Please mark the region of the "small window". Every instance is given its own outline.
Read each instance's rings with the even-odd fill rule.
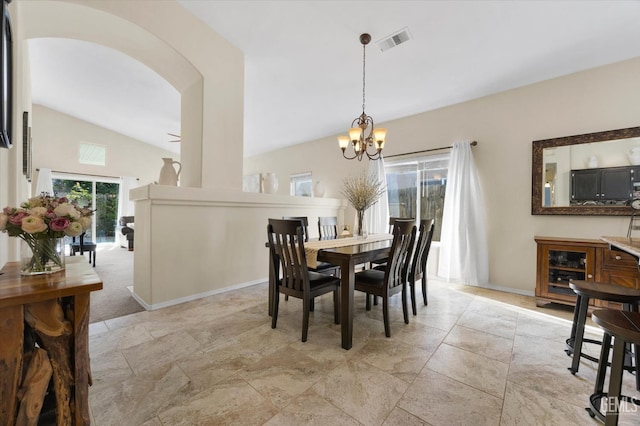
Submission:
[[[290,177],[290,194],[293,196],[301,196],[312,197],[312,172],[306,172],[304,173],[292,174]]]
[[[85,143],[80,142],[79,147],[79,163],[92,165],[105,166],[106,164],[106,147],[101,145]]]

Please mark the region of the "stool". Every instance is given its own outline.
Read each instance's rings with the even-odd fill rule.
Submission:
[[[622,377],[624,368],[625,348],[626,344],[640,345],[640,313],[606,309],[594,311],[592,315],[592,320],[604,330],[604,335],[594,391],[589,400],[589,405],[586,409],[592,417],[596,417],[605,422],[605,426],[612,426],[618,424],[620,400],[640,405],[640,400],[621,394]],[[608,393],[603,392],[607,366],[612,337],[614,338],[613,351]],[[601,401],[605,397],[606,405],[605,415],[600,411]]]
[[[577,297],[571,333],[570,337],[566,340],[567,348],[565,351],[568,355],[573,355],[572,364],[569,369],[574,376],[578,371],[581,356],[594,362],[599,362],[599,360],[591,356],[582,353],[582,346],[584,342],[598,344],[602,343],[598,341],[584,338],[584,330],[587,314],[589,302],[591,298],[612,302],[622,303],[624,311],[629,311],[638,312],[638,305],[640,302],[640,291],[630,288],[610,284],[587,281],[576,280],[569,283],[570,288],[577,294]],[[637,389],[640,389],[640,375],[636,374]],[[636,369],[637,367],[638,355],[636,350]]]

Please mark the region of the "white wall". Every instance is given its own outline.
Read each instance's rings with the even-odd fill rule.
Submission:
[[[445,146],[459,140],[476,140],[480,143],[473,151],[482,184],[489,235],[490,284],[495,287],[533,295],[535,287],[536,248],[534,235],[583,238],[597,238],[604,235],[625,235],[629,218],[623,217],[531,216],[531,185],[532,141],[557,137],[640,126],[640,58],[631,60],[570,75],[448,107],[384,123],[388,131],[385,153],[389,155]],[[293,164],[298,164],[296,171],[310,170],[321,175],[329,196],[335,196],[339,191],[342,176],[363,166],[342,158],[334,135],[301,145],[245,159],[245,172],[272,171],[283,177],[295,170]],[[345,131],[348,126],[349,117],[345,117]],[[367,111],[374,116],[376,111]]]
[[[268,276],[268,252],[266,247],[268,218],[281,218],[283,215],[308,216],[310,221],[309,236],[317,236],[317,216],[341,216],[344,208],[342,200],[329,198],[315,199],[267,194],[245,193],[235,191],[221,192],[196,188],[184,188],[160,185],[148,185],[131,190],[132,199],[136,200],[136,223],[134,269],[134,296],[148,309],[154,309],[202,297],[233,288],[264,282]]]
[[[39,105],[33,105],[32,118],[32,135],[34,176],[33,185],[34,191],[37,177],[36,168],[47,168],[68,173],[89,174],[117,177],[125,176],[138,178],[141,186],[158,180],[163,156],[180,160],[176,154],[59,112]],[[106,166],[87,165],[78,163],[79,144],[83,142],[106,146]]]

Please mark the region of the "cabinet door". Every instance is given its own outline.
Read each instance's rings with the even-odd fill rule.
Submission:
[[[571,201],[594,201],[599,199],[600,179],[601,174],[599,170],[575,170],[571,172]]]
[[[603,200],[610,200],[625,201],[631,198],[632,187],[631,174],[631,168],[627,167],[619,168],[603,169],[601,172],[600,191],[600,198]]]
[[[583,247],[578,247],[567,245],[544,245],[539,252],[541,256],[540,273],[536,295],[542,297],[555,300],[561,303],[566,302],[571,304],[575,304],[576,296],[569,286],[570,280],[593,280],[595,272],[595,248]]]

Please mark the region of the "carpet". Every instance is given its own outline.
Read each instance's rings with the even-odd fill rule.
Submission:
[[[97,322],[130,314],[145,310],[142,306],[138,304],[127,287],[133,286],[133,260],[134,252],[121,247],[117,244],[107,243],[99,243],[97,248],[95,272],[99,275],[103,282],[103,289],[91,293],[90,308],[90,323]],[[88,253],[83,255],[88,259]]]

